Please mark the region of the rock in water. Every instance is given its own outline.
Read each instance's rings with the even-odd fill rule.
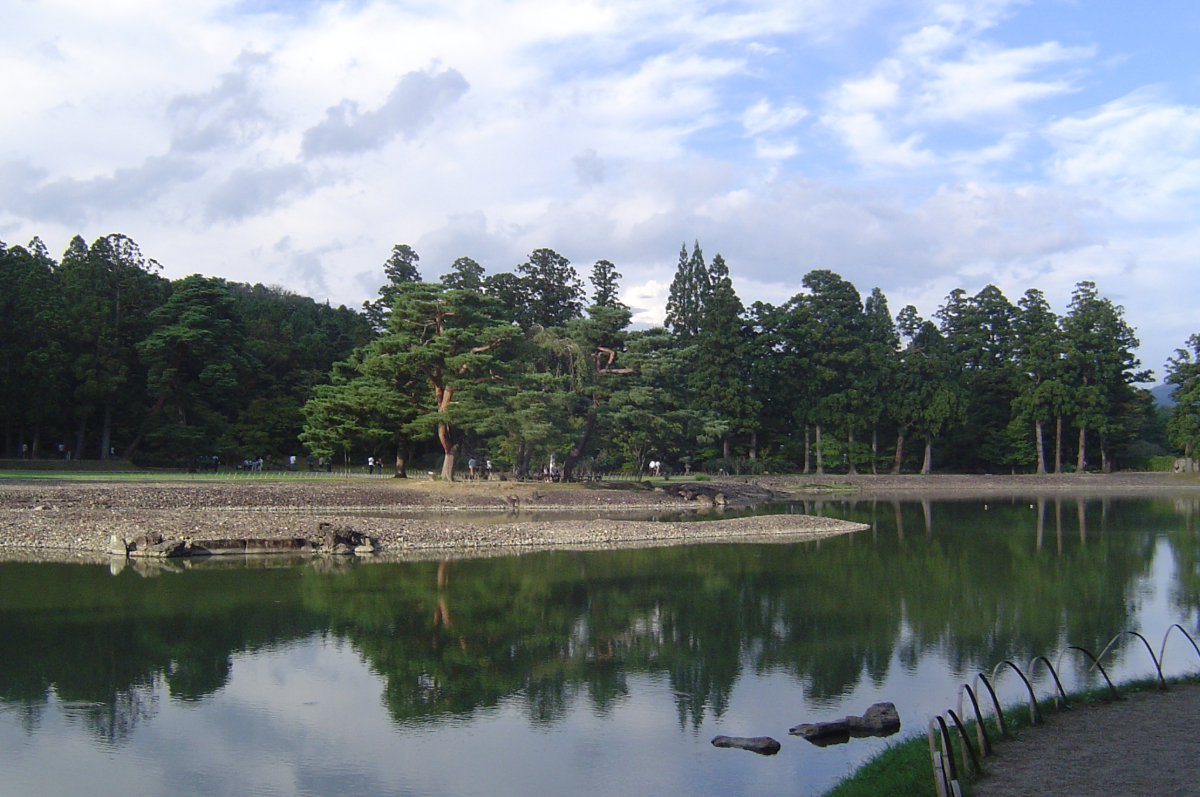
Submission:
[[[809,723],[801,724],[789,729],[789,734],[801,737],[819,746],[825,746],[846,743],[849,739],[852,732],[847,718],[837,720],[815,723]]]
[[[882,702],[871,705],[862,716],[859,728],[852,728],[852,732],[859,732],[874,735],[885,736],[893,734],[900,730],[901,725],[898,713],[893,703],[889,702]]]
[[[901,725],[898,713],[893,703],[881,702],[871,705],[862,716],[848,716],[838,720],[797,725],[789,730],[790,734],[802,737],[811,742],[820,746],[844,743],[852,737],[881,736],[891,736],[900,730]]]
[[[763,755],[773,755],[779,752],[781,746],[778,741],[770,737],[734,737],[719,735],[711,740],[712,745],[718,747],[744,749]]]

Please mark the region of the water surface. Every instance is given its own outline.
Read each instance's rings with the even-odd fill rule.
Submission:
[[[1139,628],[1156,644],[1172,621],[1196,630],[1200,600],[1200,544],[1192,499],[1090,500],[957,502],[823,502],[777,507],[776,511],[813,512],[870,522],[871,530],[819,541],[781,545],[719,544],[605,552],[543,552],[491,559],[395,563],[309,561],[284,567],[227,562],[127,566],[3,563],[0,572],[0,795],[514,795],[816,795],[887,742],[863,739],[823,749],[786,735],[790,725],[860,713],[877,699],[896,702],[906,733],[922,732],[929,716],[954,704],[957,684],[1000,660],[1055,652],[1069,642],[1099,649],[1120,629]],[[715,734],[774,736],[784,744],[775,758],[710,747]],[[1149,674],[1149,658],[1131,646],[1113,662],[1117,674]],[[1168,649],[1168,670],[1195,670],[1195,653],[1177,638]],[[1083,679],[1082,667],[1067,665],[1069,678]]]

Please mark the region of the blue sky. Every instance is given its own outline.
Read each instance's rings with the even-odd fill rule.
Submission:
[[[1200,70],[1192,53],[1200,31],[1200,7],[1177,2],[958,0],[602,1],[298,2],[0,0],[7,31],[0,55],[7,90],[0,123],[0,238],[12,245],[38,234],[57,252],[75,235],[128,234],[173,277],[195,272],[270,284],[352,305],[373,296],[392,244],[414,245],[426,277],[437,277],[460,255],[473,256],[490,271],[510,270],[537,246],[554,247],[586,273],[593,261],[607,257],[624,275],[625,298],[643,323],[659,320],[680,243],[699,239],[707,254],[724,254],[743,300],[786,301],[812,268],[833,268],[865,293],[879,285],[896,311],[909,302],[930,315],[952,289],[998,284],[1014,301],[1029,287],[1042,288],[1061,313],[1076,282],[1089,279],[1121,305],[1142,339],[1142,359],[1161,378],[1164,358],[1200,328],[1194,255],[1200,248]]]

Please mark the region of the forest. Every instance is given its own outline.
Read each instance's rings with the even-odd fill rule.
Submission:
[[[668,473],[1059,472],[1151,467],[1154,456],[1192,453],[1200,431],[1200,338],[1192,336],[1166,368],[1176,406],[1168,412],[1140,384],[1151,380],[1136,356],[1138,340],[1123,311],[1089,282],[1079,282],[1061,316],[1035,287],[1013,302],[992,284],[976,294],[953,290],[930,319],[909,305],[893,315],[881,289],[863,297],[853,284],[827,269],[805,274],[802,292],[779,306],[739,300],[722,255],[707,260],[698,242],[681,248],[663,327],[633,329],[630,309],[618,301],[620,275],[612,262],[599,260],[585,281],[567,259],[550,249],[537,249],[511,272],[488,273],[473,259],[460,257],[434,282],[421,276],[418,254],[408,245],[393,246],[377,297],[358,310],[321,303],[280,289],[194,275],[169,281],[128,237],[114,233],[88,244],[77,235],[57,261],[38,238],[25,247],[0,244],[0,400],[5,458],[121,459],[152,467],[231,467],[262,456],[273,467],[324,460],[360,467],[368,456],[394,464],[396,476],[417,468],[454,479],[469,457],[515,475],[580,479],[607,472],[644,473],[652,460]]]

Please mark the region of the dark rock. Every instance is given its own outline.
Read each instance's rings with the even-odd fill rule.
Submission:
[[[374,551],[374,540],[348,526],[336,526],[327,522],[321,522],[318,526],[318,536],[315,542],[317,551],[338,555],[354,554],[357,548],[369,545]]]
[[[811,742],[820,746],[845,743],[852,737],[889,736],[898,732],[901,726],[899,717],[894,704],[887,702],[875,703],[861,716],[848,716],[838,720],[797,725],[789,730],[790,734],[802,737]]]
[[[778,741],[770,737],[733,737],[720,735],[713,738],[711,742],[713,746],[725,748],[734,748],[746,750],[763,755],[774,755],[779,752],[781,746]]]
[[[848,739],[851,731],[851,725],[847,717],[837,720],[814,723],[801,724],[789,729],[789,734],[802,737],[810,741],[827,737],[836,737],[843,736]]]
[[[852,727],[852,732],[867,735],[886,736],[894,734],[900,730],[901,725],[898,713],[893,703],[889,702],[881,702],[872,705],[862,716],[857,727]]]

